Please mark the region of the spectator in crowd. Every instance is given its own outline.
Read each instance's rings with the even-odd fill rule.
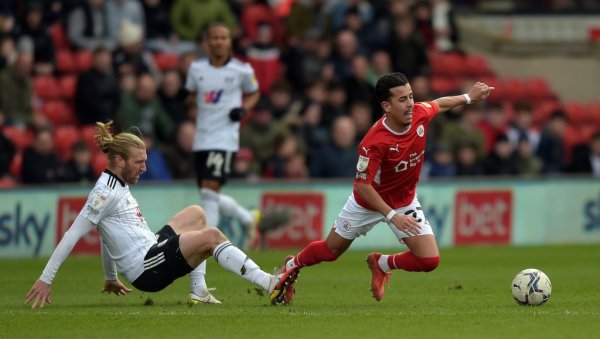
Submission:
[[[442,142],[438,142],[437,144],[432,147],[431,155],[430,160],[426,160],[423,172],[426,177],[431,177],[435,178],[444,177],[451,177],[455,176],[456,172],[456,167],[453,161],[453,156],[450,149],[448,145]]]
[[[374,49],[382,46],[385,44],[385,40],[379,34],[373,34],[373,28],[370,20],[361,15],[361,9],[357,6],[351,6],[346,8],[346,12],[345,12],[343,29],[351,31],[361,43],[361,51],[366,54],[371,54]],[[343,1],[338,2],[343,4]]]
[[[532,177],[537,176],[541,173],[542,169],[542,163],[540,159],[536,156],[533,148],[530,141],[527,137],[521,137],[514,152],[513,157],[515,159],[518,175],[523,176]]]
[[[6,68],[14,63],[17,58],[18,53],[17,51],[16,44],[12,37],[8,34],[4,35],[0,34],[0,71]]]
[[[478,127],[482,114],[480,105],[468,105],[462,108],[464,111],[461,115],[461,119],[457,122],[448,123],[443,132],[442,140],[448,144],[452,150],[452,154],[456,155],[458,147],[462,142],[471,142],[477,151],[477,158],[480,159],[485,155],[484,146],[485,139],[483,134]]]
[[[331,60],[332,48],[330,43],[326,39],[322,38],[317,30],[314,29],[307,32],[296,44],[288,46],[282,54],[281,60],[287,66],[285,71],[287,80],[293,85],[296,91],[303,91],[308,85],[317,81],[323,78],[322,76],[326,69],[332,67]]]
[[[417,102],[428,101],[433,100],[433,96],[430,89],[429,80],[425,75],[419,75],[412,78],[411,82],[411,86],[413,93],[414,101]]]
[[[257,163],[262,165],[266,160],[274,155],[276,151],[276,140],[280,139],[289,132],[283,123],[273,119],[273,115],[270,106],[266,100],[261,99],[255,108],[248,122],[240,128],[240,146],[247,148],[251,150]]]
[[[124,21],[120,28],[118,41],[119,45],[114,53],[113,60],[115,72],[120,75],[131,73],[138,75],[142,73],[152,73],[157,79],[160,73],[155,64],[152,53],[143,50],[144,38],[142,28],[136,24],[132,23],[128,21]]]
[[[309,177],[309,171],[306,165],[306,159],[304,155],[300,153],[296,153],[289,158],[285,165],[286,178],[290,179],[297,180],[305,179]]]
[[[44,20],[43,3],[34,0],[27,3],[27,8],[24,22],[15,29],[14,34],[21,39],[26,38],[32,40],[34,48],[34,69],[36,74],[45,75],[49,75],[53,73],[54,69],[54,46],[47,26],[44,25]]]
[[[93,57],[92,67],[80,75],[77,82],[74,100],[75,104],[75,110],[81,124],[93,125],[98,121],[106,121],[112,118],[119,106],[120,96],[118,80],[113,72],[112,65],[112,55],[109,49],[105,47],[99,47],[94,50]]]
[[[329,130],[334,120],[343,115],[347,114],[347,109],[346,104],[348,100],[348,94],[341,82],[328,83],[328,87],[325,104],[323,106],[321,122],[321,126]]]
[[[356,164],[358,160],[356,137],[356,128],[351,118],[344,116],[340,116],[334,120],[331,129],[331,137],[330,142],[322,148],[310,154],[310,176],[314,178],[336,178],[345,177],[350,178],[355,176],[356,172]]]
[[[28,184],[41,184],[54,183],[58,182],[61,174],[60,171],[61,165],[58,156],[53,148],[54,142],[52,132],[50,128],[37,128],[34,134],[33,144],[25,150],[23,154],[21,178],[23,183]]]
[[[352,65],[350,76],[344,79],[345,86],[348,97],[353,101],[362,101],[370,103],[374,111],[375,110],[380,110],[380,107],[374,95],[374,88],[368,81],[368,59],[362,55],[357,55],[352,58],[351,67]]]
[[[384,75],[392,72],[392,65],[390,53],[386,50],[377,50],[371,55],[369,69],[367,76],[367,80],[374,89],[374,87],[378,78]],[[412,85],[413,91],[414,93],[414,85]],[[411,84],[415,81],[413,80]]]
[[[356,137],[355,141],[357,145],[366,134],[373,124],[373,120],[372,107],[369,103],[362,101],[354,101],[350,106],[349,111],[349,115],[351,119],[352,119],[356,129]]]
[[[174,123],[178,125],[189,119],[190,121],[185,103],[186,94],[185,94],[182,86],[181,77],[177,70],[168,70],[163,73],[163,77],[159,93],[161,103]]]
[[[451,3],[447,0],[430,0],[432,5],[431,14],[432,27],[434,31],[435,46],[438,51],[450,51],[456,49],[459,38],[458,31],[454,16],[454,11]]]
[[[305,162],[299,147],[299,143],[296,137],[292,134],[284,134],[279,136],[275,142],[276,153],[267,159],[263,167],[263,176],[267,178],[294,178],[303,177],[304,174],[302,166],[298,166],[298,155]]]
[[[176,0],[171,7],[171,21],[177,34],[184,40],[196,40],[200,31],[205,28],[211,23],[220,22],[226,25],[232,32],[236,32],[237,24],[236,19],[226,1],[218,0]]]
[[[485,118],[481,120],[479,126],[484,135],[485,139],[485,148],[486,152],[491,152],[497,139],[499,135],[503,134],[506,135],[508,128],[505,112],[502,105],[495,103],[491,103],[486,107],[486,111]]]
[[[273,115],[276,120],[279,120],[285,123],[298,119],[302,106],[301,101],[294,97],[293,88],[288,82],[283,81],[279,81],[274,83],[269,92],[268,95],[269,102],[272,108]]]
[[[192,147],[196,130],[195,124],[191,121],[183,121],[177,128],[175,138],[175,144],[171,146],[169,144],[163,148],[163,154],[174,179],[189,179],[195,177]]]
[[[552,113],[541,135],[538,147],[536,151],[537,156],[543,161],[543,174],[555,174],[563,172],[566,167],[566,156],[564,146],[564,135],[567,123],[566,114],[561,110],[557,110]]]
[[[0,116],[0,182],[4,180],[8,176],[11,164],[16,153],[16,148],[12,141],[3,133],[3,122]]]
[[[413,4],[412,9],[412,15],[415,19],[415,24],[416,30],[419,34],[424,40],[426,48],[434,49],[436,37],[432,21],[432,9],[431,2],[427,0],[418,0]]]
[[[315,30],[318,34],[326,39],[331,38],[333,29],[332,28],[331,16],[328,11],[326,0],[309,0],[305,1],[294,1],[288,17],[287,17],[285,30],[288,37],[290,45],[295,45],[298,39],[301,39],[309,30]]]
[[[61,181],[67,182],[87,184],[92,183],[97,179],[96,175],[94,173],[91,162],[92,154],[88,144],[84,141],[80,141],[73,144],[71,151],[71,157],[65,165],[61,174]]]
[[[141,129],[141,132],[146,149],[147,158],[146,163],[146,171],[139,176],[139,180],[144,181],[167,181],[173,179],[167,163],[160,149],[156,145],[154,141],[155,138],[153,130],[145,130]]]
[[[322,115],[322,105],[314,102],[308,102],[301,111],[301,115],[299,121],[296,123],[288,125],[302,145],[302,149],[305,149],[307,154],[310,155],[315,150],[319,149],[327,143],[329,137],[327,129],[323,128],[321,123]]]
[[[338,31],[348,26],[348,14],[356,15],[363,23],[367,25],[371,23],[374,17],[373,9],[369,1],[361,0],[349,0],[345,1],[336,1],[331,8],[330,12],[333,30]]]
[[[108,21],[107,22],[109,36],[114,40],[119,40],[121,30],[124,23],[128,22],[135,25],[140,28],[143,37],[145,34],[145,26],[146,28],[144,13],[142,6],[139,0],[104,0],[106,3],[105,7]]]
[[[468,141],[464,141],[466,142],[461,142],[458,146],[456,156],[456,176],[479,176],[484,174],[483,166],[482,162],[478,158],[477,149],[473,143]]]
[[[236,155],[232,169],[230,177],[235,179],[239,179],[254,180],[258,178],[257,172],[256,171],[257,165],[254,161],[254,156],[252,152],[249,148],[240,148]]]
[[[257,79],[260,84],[260,91],[263,95],[269,92],[273,83],[280,78],[280,49],[274,44],[272,28],[268,23],[260,23],[259,26],[255,41],[246,49],[247,60],[256,68],[256,73]]]
[[[121,96],[134,92],[136,88],[137,79],[136,75],[132,72],[128,72],[124,74],[120,74],[118,77],[119,87],[120,93],[121,91]]]
[[[135,93],[128,93],[123,96],[116,118],[118,125],[122,130],[126,130],[132,126],[136,126],[147,133],[155,137],[155,142],[164,143],[169,143],[172,139],[175,125],[161,104],[156,94],[157,90],[156,80],[148,73],[140,75],[137,79],[137,83]]]
[[[534,153],[537,149],[540,138],[540,133],[533,126],[533,112],[531,103],[527,102],[519,102],[514,105],[514,110],[515,112],[513,120],[507,131],[507,136],[513,148],[516,148],[519,142],[523,138],[527,138]]]
[[[82,49],[93,50],[101,46],[105,47],[111,50],[117,47],[117,42],[116,38],[110,35],[110,29],[108,26],[108,22],[105,0],[83,0],[78,8],[72,11],[69,15],[67,25],[67,34],[70,42],[74,47]]]
[[[389,47],[392,57],[392,64],[395,71],[399,71],[405,74],[409,79],[426,73],[428,69],[428,58],[426,52],[427,46],[420,35],[415,30],[415,24],[412,17],[406,16],[395,21],[392,30],[392,36]]]
[[[595,177],[600,177],[600,131],[598,131],[593,134],[588,143],[574,147],[571,167],[571,171],[575,173],[583,173],[590,174]]]
[[[174,33],[169,16],[169,9],[166,3],[161,0],[143,0],[143,5],[145,21],[145,32],[146,39],[145,43],[148,49],[153,51],[174,52],[180,52],[173,48],[178,42],[178,36]]]
[[[348,30],[344,30],[337,33],[334,52],[332,56],[332,61],[334,66],[335,72],[339,79],[344,79],[352,75],[352,61],[354,56],[358,54],[359,50],[359,43],[354,33]]]
[[[488,154],[484,161],[484,174],[489,175],[501,175],[499,176],[516,175],[519,173],[516,161],[512,155],[512,149],[507,137],[503,133],[496,138],[493,150]]]
[[[32,98],[33,94],[32,81],[30,76],[33,64],[33,55],[32,51],[22,50],[17,55],[16,60],[12,66],[0,71],[0,114],[4,114],[4,119],[7,125],[19,125],[23,126],[34,123],[36,119],[32,109]]]

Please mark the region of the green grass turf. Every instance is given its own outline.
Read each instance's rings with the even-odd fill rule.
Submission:
[[[126,296],[117,297],[99,293],[103,281],[100,259],[96,257],[71,257],[63,264],[53,285],[53,304],[41,310],[32,310],[23,304],[24,296],[45,265],[46,259],[0,260],[0,337],[106,338],[246,338],[389,338],[393,337],[418,338],[591,338],[600,336],[600,246],[562,246],[523,248],[491,247],[442,249],[442,265],[433,273],[411,273],[395,270],[383,301],[375,303],[369,290],[370,273],[364,261],[367,252],[350,251],[333,263],[326,263],[303,270],[299,279],[294,305],[270,307],[267,296],[259,297],[251,284],[222,269],[210,258],[208,284],[219,288],[213,294],[223,301],[223,305],[202,305],[189,308],[185,303],[188,287],[188,278],[182,278],[162,292],[152,294],[136,291]],[[548,303],[540,307],[521,307],[511,299],[510,284],[516,272],[529,267],[539,268],[547,273],[553,284],[553,293]],[[267,271],[278,265],[287,252],[264,251],[248,253]],[[143,306],[149,297],[154,301],[153,306]]]

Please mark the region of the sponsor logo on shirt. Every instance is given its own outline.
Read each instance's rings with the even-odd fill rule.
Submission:
[[[219,89],[221,90],[214,90],[207,92],[204,93],[204,99],[205,103],[210,104],[215,104],[219,102],[223,92],[223,89]]]
[[[107,198],[101,195],[95,195],[90,202],[88,206],[88,209],[90,213],[94,215],[98,215],[99,213],[101,208],[105,202]]]
[[[363,172],[367,169],[369,162],[369,158],[365,156],[361,155],[360,155],[358,160],[357,167],[356,167],[358,172]]]

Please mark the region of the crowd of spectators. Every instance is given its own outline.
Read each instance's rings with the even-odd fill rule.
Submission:
[[[93,145],[93,126],[96,121],[114,120],[120,129],[142,134],[148,147],[148,171],[141,180],[193,179],[191,149],[195,128],[195,108],[186,104],[183,86],[190,62],[204,55],[201,30],[213,21],[223,22],[234,31],[234,54],[254,66],[262,97],[256,108],[244,117],[240,133],[241,147],[233,168],[233,178],[251,180],[261,178],[353,178],[357,159],[356,146],[374,121],[382,116],[372,89],[379,75],[398,70],[409,76],[416,100],[430,100],[442,95],[459,93],[476,80],[485,80],[499,89],[486,104],[466,106],[432,120],[423,178],[467,176],[534,176],[572,172],[600,175],[600,134],[587,124],[586,133],[581,134],[550,89],[538,97],[517,97],[510,94],[514,86],[502,82],[480,57],[467,55],[459,49],[460,38],[450,0],[287,0],[274,2],[255,0],[23,0],[3,0],[0,9],[0,186],[12,186],[19,183],[93,182],[106,161]],[[453,72],[459,60],[467,65],[461,71]]]

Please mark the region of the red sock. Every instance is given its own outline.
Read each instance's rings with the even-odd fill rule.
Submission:
[[[337,259],[338,255],[333,252],[327,245],[326,241],[322,240],[312,242],[307,246],[294,258],[294,262],[297,267],[310,266],[317,264],[323,261],[334,261]]]
[[[434,270],[439,264],[439,256],[433,257],[422,258],[414,256],[411,251],[408,251],[397,254],[391,255],[387,258],[388,266],[392,269],[401,269],[406,271],[417,272],[428,272]]]

